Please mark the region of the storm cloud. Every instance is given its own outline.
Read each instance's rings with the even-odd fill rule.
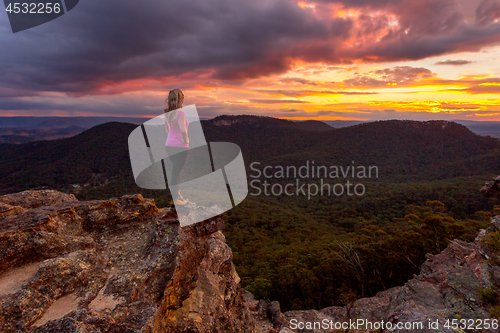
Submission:
[[[127,85],[134,91],[147,88],[153,83],[162,86],[192,86],[197,83],[238,84],[247,80],[286,73],[299,63],[318,63],[334,66],[359,62],[375,62],[414,60],[461,51],[477,51],[500,42],[500,2],[493,0],[479,1],[476,7],[474,23],[467,22],[458,2],[451,0],[373,0],[306,1],[307,7],[294,1],[242,0],[193,0],[173,1],[151,0],[140,2],[129,0],[85,0],[69,13],[54,21],[20,33],[12,34],[4,10],[0,16],[0,110],[15,110],[27,105],[36,103],[25,99],[48,93],[61,93],[73,98],[91,95],[108,95],[119,94],[127,90]],[[413,68],[398,67],[373,73],[374,77],[360,77],[345,82],[349,85],[382,85],[388,82],[408,82],[424,77],[432,77],[432,73]],[[282,96],[301,96],[309,92],[282,92]],[[47,105],[36,105],[40,109],[55,108],[55,103],[47,101]],[[327,91],[328,94],[357,94],[347,92]]]

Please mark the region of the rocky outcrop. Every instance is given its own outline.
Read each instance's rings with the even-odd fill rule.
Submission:
[[[495,297],[500,293],[500,216],[493,218],[491,227],[482,231],[473,243],[454,240],[440,254],[428,256],[419,274],[402,286],[389,289],[370,298],[362,298],[346,307],[333,307],[317,310],[281,312],[278,301],[256,300],[239,286],[239,277],[232,262],[232,253],[222,233],[223,221],[219,216],[184,228],[179,226],[174,208],[158,209],[152,200],[133,195],[102,201],[79,202],[73,196],[51,191],[29,191],[0,197],[0,212],[9,212],[0,216],[0,332],[53,332],[152,333],[175,332],[184,333],[249,332],[263,333],[318,332],[342,332],[334,324],[351,323],[361,319],[372,324],[385,323],[384,329],[348,326],[348,332],[407,332],[407,328],[397,329],[397,323],[421,323],[423,327],[412,330],[416,332],[457,332],[444,326],[448,319],[492,319],[492,306],[484,298],[485,290]],[[497,235],[498,248],[486,241]],[[497,332],[496,328],[483,328],[482,332]],[[438,321],[438,329],[431,325]],[[325,323],[333,329],[325,329]]]
[[[484,195],[488,197],[492,197],[497,196],[495,197],[500,197],[500,176],[498,176],[491,182],[486,182],[484,186],[480,189],[480,192]]]
[[[232,253],[221,232],[223,221],[218,217],[184,228],[179,227],[174,208],[158,209],[153,201],[136,194],[103,201],[79,202],[74,196],[52,191],[28,191],[0,197],[0,242],[0,332],[146,332],[256,332],[252,311],[248,309],[232,260]]]
[[[48,206],[56,203],[77,201],[76,196],[62,193],[52,190],[45,190],[43,191],[28,191],[2,196],[0,196],[0,218],[10,215],[17,215],[29,209],[44,206]]]
[[[489,305],[482,302],[480,294],[485,290],[494,290],[500,286],[500,280],[499,253],[488,247],[484,241],[486,236],[500,230],[500,216],[492,218],[492,226],[486,230],[482,230],[473,243],[468,243],[458,240],[452,241],[444,251],[436,255],[427,254],[427,259],[421,268],[420,274],[409,281],[403,287],[396,287],[377,294],[375,297],[359,299],[347,307],[331,307],[320,310],[298,311],[291,311],[284,313],[289,322],[284,326],[293,328],[298,322],[309,323],[318,323],[324,320],[328,323],[349,323],[361,319],[374,323],[386,322],[385,329],[363,330],[370,327],[364,324],[354,329],[350,326],[350,332],[405,332],[409,330],[395,328],[398,323],[402,324],[411,323],[415,325],[422,323],[422,329],[413,329],[417,332],[456,332],[461,330],[445,327],[447,319],[451,325],[453,319],[493,319],[490,314]],[[337,330],[327,330],[314,327],[301,332],[336,332]],[[499,332],[499,327],[493,328],[488,329],[482,328],[474,331],[489,332]],[[433,326],[437,320],[439,324],[438,329]],[[387,322],[394,330],[387,329]]]
[[[74,195],[62,193],[54,190],[44,190],[40,191],[27,191],[0,196],[0,202],[6,204],[13,206],[19,206],[26,209],[37,208],[43,206],[49,206],[57,203],[68,202],[73,202],[78,201]]]

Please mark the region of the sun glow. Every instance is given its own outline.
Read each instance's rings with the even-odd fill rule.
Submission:
[[[311,8],[313,9],[317,6],[314,4],[312,4],[304,2],[299,2],[298,5],[302,8]]]
[[[500,86],[500,82],[487,82],[483,83],[478,84],[481,86]]]

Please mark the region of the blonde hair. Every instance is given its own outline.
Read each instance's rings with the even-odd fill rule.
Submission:
[[[167,115],[165,116],[170,124],[174,120],[177,115],[178,109],[182,108],[184,98],[184,94],[181,90],[176,88],[170,91],[168,96],[164,103],[164,111]]]

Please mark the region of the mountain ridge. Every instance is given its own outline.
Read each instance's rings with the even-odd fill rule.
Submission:
[[[69,127],[75,126],[87,129],[107,122],[126,122],[138,125],[150,119],[146,117],[107,117],[103,116],[71,117],[59,116],[47,117],[25,116],[18,116],[16,117],[0,117],[0,133],[11,128],[16,128],[20,130],[39,130],[41,131],[62,130]],[[283,122],[294,122],[300,124],[304,129],[313,130],[328,130],[332,128],[341,128],[366,123],[375,122],[376,120],[365,121],[349,120],[336,120],[332,121],[324,120],[309,120],[303,121],[280,119]],[[500,137],[500,122],[496,121],[479,121],[457,120],[450,120],[448,121],[464,125],[478,135]],[[273,118],[265,116],[245,115],[230,116],[228,115],[221,115],[214,118],[199,118],[202,120],[206,120],[230,118],[243,118],[247,117],[262,118]],[[15,143],[22,143],[27,141],[25,136],[24,140],[19,140]],[[32,137],[28,141],[35,141],[38,137]],[[329,127],[324,126],[326,123]]]
[[[232,118],[225,116],[201,122],[207,141],[229,141],[240,145],[247,165],[253,161],[280,164],[300,164],[307,160],[313,160],[326,165],[350,165],[354,159],[357,164],[378,165],[385,177],[394,177],[399,175],[407,177],[427,177],[446,178],[493,172],[500,168],[500,162],[494,160],[487,163],[475,163],[475,160],[485,160],[500,149],[500,140],[475,135],[463,125],[440,121],[421,122],[407,121],[381,121],[325,131],[313,131],[302,128],[297,123],[271,118],[254,118],[247,116]],[[18,145],[0,144],[0,192],[17,191],[44,186],[56,188],[65,184],[85,184],[92,180],[93,175],[99,174],[108,180],[118,178],[131,180],[131,174],[127,143],[128,135],[137,125],[115,122],[98,125],[71,138],[48,141],[39,141]],[[236,120],[231,126],[221,125],[229,119]],[[244,122],[240,119],[251,119],[253,123]]]

